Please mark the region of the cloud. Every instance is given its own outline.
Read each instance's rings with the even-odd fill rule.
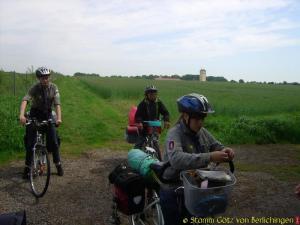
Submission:
[[[165,73],[172,70],[169,62],[192,61],[238,54],[243,52],[264,51],[270,49],[291,46],[299,46],[299,18],[296,13],[299,6],[298,1],[280,0],[224,0],[193,0],[185,1],[173,0],[135,1],[117,0],[113,1],[105,0],[100,1],[92,0],[41,1],[35,0],[22,1],[12,0],[3,0],[0,4],[0,56],[1,66],[20,69],[33,65],[38,66],[42,63],[50,63],[62,72],[71,74],[79,70],[87,72],[111,73],[135,73],[134,68],[139,67],[136,71],[147,73],[150,70]],[[164,62],[166,66],[158,65],[159,62]],[[124,68],[118,68],[119,64]],[[138,66],[143,65],[143,69]]]

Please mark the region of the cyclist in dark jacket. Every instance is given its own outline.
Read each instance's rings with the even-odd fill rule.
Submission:
[[[25,126],[26,120],[25,113],[26,107],[28,102],[31,101],[30,117],[35,118],[40,121],[51,119],[54,119],[52,113],[52,106],[54,105],[55,110],[57,118],[56,121],[56,126],[59,126],[62,122],[61,118],[61,114],[60,97],[58,89],[56,85],[50,82],[51,71],[45,67],[41,67],[36,70],[36,76],[39,82],[33,85],[29,90],[26,96],[22,100],[19,119],[21,124]],[[53,162],[55,163],[57,170],[59,176],[63,176],[63,169],[61,163],[59,151],[59,141],[56,130],[54,124],[49,124],[47,128],[46,135],[46,143],[48,151],[53,153]],[[26,150],[26,155],[25,166],[23,176],[24,180],[29,177],[29,172],[32,159],[32,149],[34,145],[36,138],[36,133],[31,124],[26,127],[26,131],[24,139],[24,142]]]
[[[137,108],[137,111],[135,115],[135,121],[138,125],[139,128],[142,129],[141,135],[139,137],[135,145],[135,148],[141,149],[145,141],[146,132],[143,128],[143,121],[147,121],[160,120],[160,115],[164,116],[163,117],[164,124],[164,128],[169,128],[170,126],[169,113],[165,106],[162,102],[157,96],[157,92],[158,92],[157,88],[155,86],[151,85],[151,86],[146,87],[144,92],[145,96],[145,97],[139,104]]]
[[[179,177],[181,171],[192,169],[196,169],[207,166],[211,162],[225,162],[233,159],[234,153],[232,149],[225,147],[219,142],[203,127],[204,123],[204,120],[208,114],[214,112],[207,99],[201,95],[193,93],[188,95],[183,96],[177,100],[178,109],[181,114],[181,116],[178,122],[174,127],[170,129],[167,135],[164,157],[163,161],[169,161],[171,166],[166,169],[162,177],[174,185],[171,185],[170,189],[161,189],[160,194],[160,199],[165,221],[165,225],[175,225],[182,224],[183,218],[190,216],[184,206],[178,204],[177,199],[178,195],[173,191],[182,184]]]

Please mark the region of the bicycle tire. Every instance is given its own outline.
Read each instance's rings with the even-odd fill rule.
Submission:
[[[164,222],[163,215],[160,204],[158,195],[157,194],[154,190],[152,190],[153,194],[152,193],[152,198],[146,201],[145,207],[142,213],[135,214],[131,215],[129,219],[129,223],[132,225],[164,225]]]
[[[50,179],[50,163],[46,147],[42,146],[37,146],[35,152],[34,150],[32,162],[30,170],[30,184],[33,195],[38,198],[43,197],[43,196],[46,192],[48,188]]]

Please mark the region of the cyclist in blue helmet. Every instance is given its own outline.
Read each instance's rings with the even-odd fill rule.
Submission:
[[[179,204],[177,200],[181,198],[174,190],[182,184],[179,177],[181,171],[206,167],[211,162],[223,162],[231,160],[234,158],[234,151],[230,148],[224,146],[211,135],[204,127],[204,121],[208,114],[215,113],[205,96],[194,93],[180,97],[177,101],[178,109],[181,115],[176,125],[168,131],[166,141],[163,161],[169,161],[171,166],[166,169],[163,175],[163,178],[171,183],[171,187],[168,189],[161,189],[160,194],[160,199],[165,221],[165,225],[173,225],[182,224],[183,218],[191,216],[184,207],[184,204]]]
[[[61,108],[60,97],[58,89],[56,85],[50,81],[51,70],[45,67],[41,67],[36,70],[36,76],[39,81],[30,88],[28,92],[24,97],[21,102],[19,119],[21,124],[25,125],[26,121],[25,112],[28,102],[31,102],[30,117],[35,118],[40,121],[51,119],[53,119],[52,108],[54,106],[56,114],[56,126],[58,126],[62,123],[61,114]],[[56,166],[58,175],[63,177],[63,169],[61,163],[59,151],[59,138],[56,130],[54,124],[50,124],[47,129],[46,134],[47,148],[49,152],[52,152],[53,157],[53,161]],[[26,127],[26,131],[24,141],[26,152],[25,166],[23,174],[23,178],[25,179],[29,178],[29,168],[31,163],[32,157],[32,149],[35,143],[36,137],[36,133],[31,124]]]

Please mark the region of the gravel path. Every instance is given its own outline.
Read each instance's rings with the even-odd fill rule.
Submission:
[[[0,168],[0,214],[5,213],[26,210],[28,225],[101,225],[109,224],[108,221],[111,211],[111,192],[107,177],[109,172],[119,163],[126,158],[126,152],[120,152],[105,150],[98,150],[83,154],[81,157],[64,159],[63,164],[66,174],[62,177],[57,176],[54,169],[50,181],[50,185],[46,194],[43,198],[37,200],[31,193],[28,181],[24,181],[21,177],[23,168],[23,161],[12,162],[10,165]],[[300,214],[300,200],[294,196],[293,189],[297,182],[283,182],[278,180],[273,176],[267,173],[261,172],[239,172],[237,167],[236,176],[238,180],[228,210],[224,215],[234,217],[268,216],[281,217],[293,217]],[[236,150],[236,161],[245,162],[251,162],[253,158],[249,152],[249,146],[239,146]],[[275,146],[256,146],[254,151],[269,152],[273,150]],[[286,163],[294,163],[293,159],[288,159],[285,154]],[[260,157],[270,157],[270,154],[260,154]],[[123,225],[128,222],[122,217]]]

